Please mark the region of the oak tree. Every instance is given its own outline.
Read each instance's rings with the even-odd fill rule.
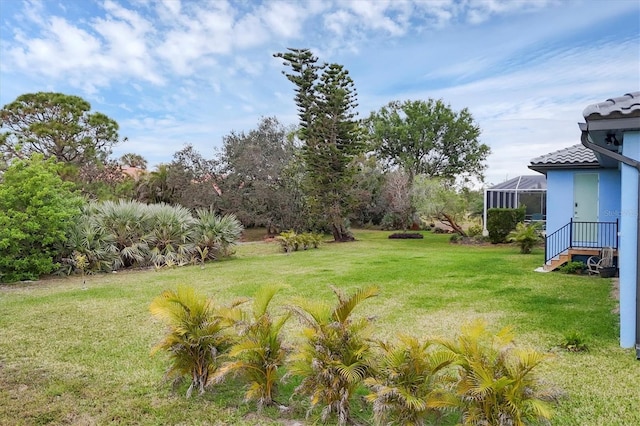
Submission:
[[[490,148],[479,141],[480,129],[467,108],[456,112],[441,100],[430,99],[426,101],[393,101],[370,115],[367,124],[370,136],[376,145],[376,150],[380,158],[402,168],[408,173],[411,182],[414,176],[421,174],[431,177],[441,178],[451,181],[457,180],[468,181],[473,178],[483,181],[483,174],[486,167],[485,161],[490,153]]]

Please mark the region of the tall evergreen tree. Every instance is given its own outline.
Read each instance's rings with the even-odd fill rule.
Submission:
[[[307,49],[288,49],[288,52],[273,55],[284,60],[284,64],[291,68],[292,73],[282,72],[296,87],[295,103],[298,107],[300,122],[300,137],[304,143],[303,156],[307,173],[307,190],[315,204],[316,209],[328,223],[331,228],[335,241],[348,241],[354,239],[345,224],[350,204],[348,194],[352,183],[353,169],[350,165],[353,159],[365,149],[356,115],[357,97],[353,81],[344,67],[338,64],[317,64],[318,59]]]

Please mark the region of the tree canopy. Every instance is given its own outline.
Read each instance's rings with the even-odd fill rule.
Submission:
[[[379,156],[393,164],[403,168],[409,175],[411,180],[419,174],[451,180],[476,178],[482,180],[486,166],[485,162],[491,150],[488,146],[479,142],[480,129],[466,107],[457,113],[441,100],[430,99],[427,101],[393,101],[370,115],[367,121],[368,129]]]
[[[422,220],[437,220],[450,227],[457,233],[463,236],[467,236],[460,223],[466,216],[468,209],[468,205],[465,198],[461,193],[457,191],[443,179],[435,178],[430,178],[425,175],[419,175],[415,177],[412,190],[412,201],[418,214]]]
[[[7,131],[0,133],[0,154],[7,160],[18,158],[24,159],[36,152],[47,158],[53,157],[62,162],[79,166],[89,163],[103,163],[111,153],[111,148],[119,142],[118,125],[114,120],[99,112],[90,112],[91,108],[89,102],[77,96],[48,92],[38,92],[19,96],[16,100],[4,106],[0,111],[1,127]]]
[[[224,176],[220,184],[223,191],[223,197],[234,212],[247,226],[267,226],[269,233],[276,233],[289,228],[300,229],[304,201],[300,189],[295,180],[297,176],[294,163],[297,159],[296,155],[299,150],[289,132],[275,117],[263,117],[256,128],[248,132],[234,132],[224,137],[222,150],[220,154],[220,174]]]
[[[291,68],[292,73],[282,72],[296,87],[295,101],[299,111],[300,129],[299,135],[304,144],[302,149],[307,175],[307,191],[315,207],[326,219],[331,228],[336,241],[345,241],[353,239],[345,224],[349,205],[349,190],[351,186],[353,171],[350,165],[354,158],[364,150],[361,131],[356,117],[357,97],[353,81],[344,67],[338,64],[317,64],[318,59],[307,49],[290,49],[285,53],[278,53],[274,56],[284,59],[284,65]]]

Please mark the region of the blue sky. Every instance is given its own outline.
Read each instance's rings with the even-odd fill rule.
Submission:
[[[282,62],[271,55],[291,47],[309,47],[324,62],[339,62],[350,71],[358,93],[360,118],[393,100],[440,98],[457,110],[467,106],[482,129],[481,140],[492,148],[485,180],[493,184],[518,175],[535,173],[526,168],[531,158],[580,142],[577,124],[585,106],[640,89],[640,3],[633,0],[418,0],[293,1],[111,0],[0,0],[0,104],[6,105],[22,93],[56,91],[80,96],[91,102],[93,110],[107,114],[120,124],[120,134],[129,141],[114,148],[114,157],[130,151],[144,156],[151,166],[171,160],[174,153],[190,143],[205,157],[212,158],[226,134],[254,129],[262,116],[275,116],[286,125],[297,123],[292,84],[282,75]]]

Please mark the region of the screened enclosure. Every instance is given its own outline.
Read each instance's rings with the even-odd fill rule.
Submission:
[[[486,230],[487,213],[488,209],[495,208],[514,208],[525,207],[526,211],[525,216],[525,221],[531,221],[542,222],[543,226],[546,219],[546,189],[547,191],[546,177],[542,175],[528,175],[514,178],[494,186],[485,190],[484,203],[484,222]]]

